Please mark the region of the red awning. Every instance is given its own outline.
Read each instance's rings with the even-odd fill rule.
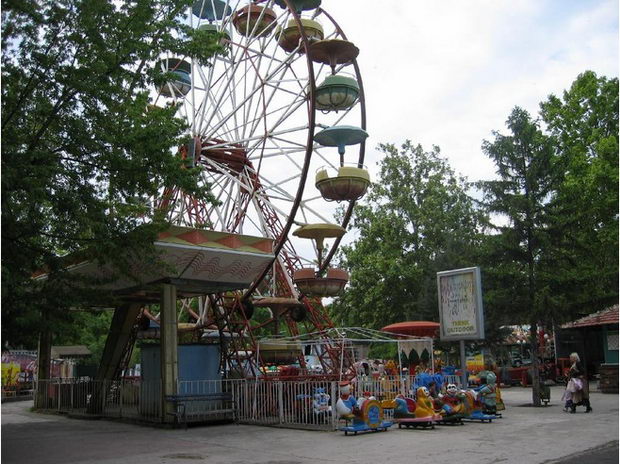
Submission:
[[[619,324],[619,305],[615,305],[608,308],[584,317],[575,321],[567,323],[561,326],[564,329],[598,326],[612,324]]]
[[[436,322],[428,321],[407,321],[389,325],[382,328],[381,331],[412,336],[429,337],[437,337],[439,332],[440,324]]]

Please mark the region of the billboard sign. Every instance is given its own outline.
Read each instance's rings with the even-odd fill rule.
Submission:
[[[484,339],[484,318],[482,300],[480,267],[468,268],[448,271],[438,272],[437,277],[440,324],[440,337],[442,341],[469,340],[477,340]]]

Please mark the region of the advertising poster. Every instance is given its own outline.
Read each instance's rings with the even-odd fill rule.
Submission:
[[[484,339],[484,322],[481,291],[480,272],[478,267],[441,272],[437,273],[440,320],[440,336],[442,341],[457,340],[475,340]]]

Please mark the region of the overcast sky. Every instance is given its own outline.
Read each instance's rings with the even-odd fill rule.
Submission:
[[[408,138],[428,149],[437,144],[455,170],[472,181],[493,177],[494,166],[482,153],[480,147],[483,139],[492,139],[491,130],[506,131],[504,123],[511,109],[517,104],[536,116],[539,103],[552,93],[560,95],[580,73],[588,69],[609,77],[618,77],[618,0],[323,0],[322,7],[334,17],[349,39],[360,48],[359,62],[366,94],[368,121],[367,166],[375,173],[379,155],[375,147],[382,142],[400,143]]]

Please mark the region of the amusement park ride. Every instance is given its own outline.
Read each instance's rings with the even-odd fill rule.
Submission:
[[[208,186],[218,204],[188,195],[177,187],[167,188],[153,206],[164,211],[173,227],[155,243],[173,254],[175,246],[202,247],[197,256],[181,263],[198,274],[218,275],[210,282],[178,278],[169,305],[181,308],[173,323],[179,333],[188,332],[194,342],[219,336],[221,351],[221,371],[234,378],[264,376],[263,366],[271,359],[288,356],[291,349],[263,340],[316,332],[323,342],[313,344],[324,378],[337,379],[351,364],[349,352],[342,349],[342,341],[327,334],[334,327],[320,298],[338,296],[348,281],[347,272],[329,266],[348,225],[355,202],[365,194],[370,182],[364,163],[366,118],[363,85],[356,57],[360,52],[318,0],[268,0],[262,1],[196,0],[187,16],[189,26],[220,36],[221,51],[214,55],[206,67],[180,56],[164,56],[156,65],[169,78],[154,93],[152,110],[173,103],[189,127],[190,141],[177,152],[188,168],[193,168],[203,185]],[[133,313],[115,318],[100,370],[110,377],[119,376],[129,361],[136,339],[152,336],[154,326],[172,322],[161,313],[160,293],[134,299]],[[326,212],[327,202],[342,202],[345,210],[339,223],[332,223]],[[302,371],[306,367],[303,352],[292,349]],[[114,324],[126,336],[113,338]],[[261,321],[256,320],[257,308],[264,308]]]
[[[371,181],[364,165],[366,122],[364,92],[357,58],[359,51],[318,0],[196,0],[185,16],[188,24],[218,38],[221,47],[206,66],[183,56],[164,56],[156,64],[164,80],[153,93],[149,112],[172,104],[188,125],[188,141],[177,154],[217,201],[191,196],[175,185],[165,189],[153,203],[153,208],[164,213],[172,226],[153,243],[166,266],[154,266],[141,256],[133,263],[141,282],[115,279],[108,285],[117,303],[96,378],[88,386],[88,396],[80,382],[69,384],[71,398],[83,398],[89,413],[101,413],[109,404],[136,408],[141,417],[156,417],[158,421],[186,420],[192,405],[198,421],[213,413],[242,414],[254,421],[287,420],[329,424],[345,419],[344,434],[386,430],[396,422],[400,427],[434,427],[435,423],[461,423],[461,419],[490,420],[497,417],[495,376],[488,377],[482,401],[474,393],[446,396],[440,405],[434,403],[425,385],[414,390],[415,376],[402,377],[401,352],[405,345],[414,350],[428,347],[432,359],[435,323],[417,322],[407,330],[425,337],[408,337],[402,325],[377,332],[355,327],[353,338],[342,328],[335,328],[321,299],[337,297],[350,279],[346,271],[330,266],[357,202],[365,194]],[[366,346],[371,342],[398,343],[399,363],[384,376],[371,379],[368,391],[357,382],[351,342]],[[140,386],[122,380],[138,339],[157,341],[143,344]],[[71,270],[85,275],[112,276],[111,269],[93,262],[75,264]],[[38,390],[36,404],[45,408],[51,400],[45,379]],[[302,347],[308,348],[321,366],[308,369]],[[343,205],[337,224],[330,219],[334,201]],[[274,373],[268,372],[268,364],[295,364]],[[57,383],[58,411],[64,384]],[[235,408],[222,408],[234,399]],[[406,382],[414,381],[407,392]],[[355,399],[352,384],[360,397]],[[383,413],[393,413],[393,421]]]

